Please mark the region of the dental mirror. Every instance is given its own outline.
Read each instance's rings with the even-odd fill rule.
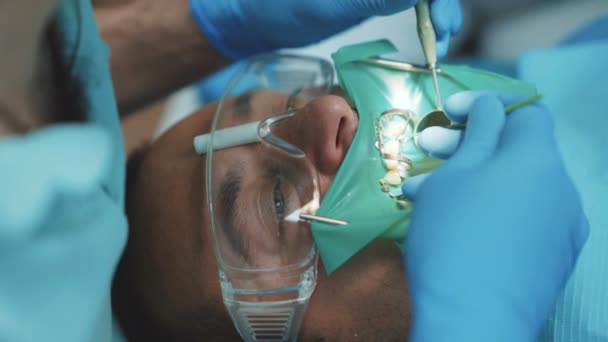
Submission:
[[[450,121],[445,112],[440,109],[438,109],[431,112],[425,116],[420,120],[416,126],[415,131],[415,135],[421,132],[425,129],[429,127],[438,126],[446,128],[457,129],[463,129],[466,127],[466,123],[458,123]],[[539,100],[543,97],[541,93],[505,107],[505,113],[509,114],[518,109],[522,107],[533,103]]]
[[[435,126],[448,126],[452,123],[447,116],[442,106],[437,74],[437,64],[436,41],[435,33],[431,19],[429,1],[427,0],[420,0],[415,7],[417,22],[417,28],[418,34],[425,57],[432,75],[435,94],[435,104],[436,108],[421,119],[416,126],[414,133],[415,135],[428,127]]]
[[[437,126],[444,127],[451,127],[454,122],[450,121],[443,109],[437,109],[432,111],[426,115],[420,120],[416,126],[415,131],[415,136],[421,132],[425,129],[429,127]]]

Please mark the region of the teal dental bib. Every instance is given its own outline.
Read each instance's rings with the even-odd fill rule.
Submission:
[[[387,39],[343,47],[332,55],[338,76],[339,83],[353,103],[359,115],[359,126],[348,152],[316,214],[348,221],[347,226],[333,226],[316,222],[312,224],[313,235],[327,273],[331,274],[351,257],[373,240],[380,238],[401,242],[405,239],[413,204],[401,198],[401,185],[409,177],[429,171],[440,165],[441,161],[425,155],[416,145],[413,134],[414,128],[419,120],[436,108],[432,78],[428,69],[404,63],[389,61],[377,57],[384,54],[397,52],[395,48]],[[485,89],[505,90],[532,96],[536,94],[536,90],[532,85],[496,74],[463,66],[440,65],[439,84],[443,101],[451,94],[464,90]]]

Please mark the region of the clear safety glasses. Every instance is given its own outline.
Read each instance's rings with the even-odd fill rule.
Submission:
[[[299,121],[306,119],[300,112],[307,103],[330,92],[334,73],[331,63],[321,59],[286,55],[273,54],[254,57],[235,74],[219,104],[212,122],[211,132],[194,138],[196,152],[207,157],[206,178],[209,211],[223,300],[238,331],[245,341],[294,341],[297,337],[308,303],[316,285],[318,255],[306,215],[314,215],[319,206],[318,178],[314,167],[305,154],[305,139],[298,134]]]

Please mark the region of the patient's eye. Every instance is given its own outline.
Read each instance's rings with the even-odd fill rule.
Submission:
[[[277,232],[276,234],[280,241],[284,235],[284,227],[283,220],[285,216],[285,198],[281,188],[281,180],[278,178],[273,189],[273,211],[275,215],[277,224]]]
[[[262,202],[263,207],[260,211],[263,216],[259,223],[264,226],[264,230],[269,234],[267,243],[270,250],[283,258],[288,258],[294,247],[290,245],[294,242],[291,235],[302,233],[296,228],[290,227],[290,223],[286,221],[286,217],[302,206],[299,196],[296,182],[298,177],[293,173],[296,172],[289,164],[275,160],[266,164],[267,169],[266,173],[263,177],[270,181],[270,186],[259,189],[265,193],[260,197],[268,200]]]
[[[281,185],[282,181],[278,178],[273,189],[273,204],[274,208],[273,209],[277,219],[277,221],[281,221],[284,219],[285,211],[285,200],[284,196],[282,192]]]

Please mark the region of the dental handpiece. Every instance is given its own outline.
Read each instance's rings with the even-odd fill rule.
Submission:
[[[436,66],[437,62],[436,43],[436,35],[432,23],[430,13],[429,0],[420,0],[415,7],[417,22],[417,28],[418,34],[426,60],[431,70],[434,84],[436,101],[436,105],[439,109],[443,109],[440,96],[438,83]]]

